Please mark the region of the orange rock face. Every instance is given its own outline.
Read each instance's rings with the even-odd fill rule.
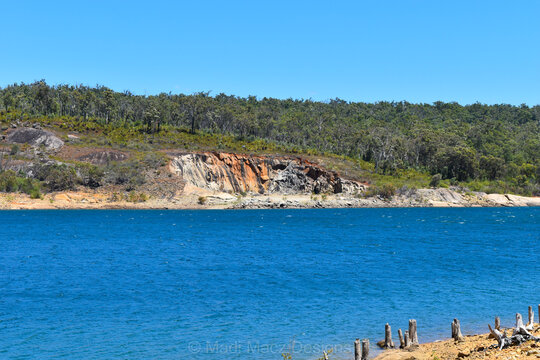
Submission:
[[[204,153],[187,153],[174,156],[170,165],[172,171],[182,175],[184,180],[198,187],[218,191],[238,193],[242,192],[267,193],[278,193],[291,194],[296,193],[327,192],[338,193],[343,191],[343,182],[336,172],[326,170],[318,165],[300,158],[258,156],[228,153],[206,152]]]

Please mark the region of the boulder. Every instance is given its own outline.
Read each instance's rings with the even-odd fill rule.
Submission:
[[[44,146],[48,150],[57,150],[61,148],[65,143],[53,133],[48,131],[32,128],[26,127],[22,127],[14,130],[9,133],[6,139],[8,143],[28,144],[35,147]]]

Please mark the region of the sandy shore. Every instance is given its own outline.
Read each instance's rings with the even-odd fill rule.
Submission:
[[[386,350],[374,358],[378,360],[445,360],[462,359],[466,360],[470,359],[503,360],[528,359],[535,360],[540,359],[540,342],[528,341],[521,345],[511,346],[502,350],[492,345],[497,345],[497,340],[488,338],[488,334],[465,336],[464,342],[455,342],[453,339],[422,344],[418,347],[405,350],[398,349],[392,350]],[[540,324],[536,324],[533,334],[540,337]],[[508,329],[507,332],[510,336],[513,329]]]

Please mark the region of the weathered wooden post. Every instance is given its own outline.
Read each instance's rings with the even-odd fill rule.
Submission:
[[[452,323],[451,326],[452,334],[452,338],[456,341],[463,341],[464,339],[460,329],[460,324],[459,320],[455,318]]]
[[[354,343],[355,355],[354,359],[357,360],[361,360],[361,347],[360,340],[358,339],[356,339]]]
[[[417,346],[415,345],[419,345],[419,343],[417,333],[417,323],[415,319],[411,319],[410,321],[409,319],[409,331],[410,345]]]
[[[404,334],[404,348],[406,348],[410,347],[411,344],[409,335],[409,331],[407,329]]]
[[[362,342],[362,353],[361,360],[367,360],[369,355],[369,339],[363,339]]]
[[[524,327],[523,321],[522,319],[522,315],[520,313],[516,313],[516,327],[517,329],[523,327]]]
[[[398,329],[398,335],[400,343],[400,347],[401,349],[405,348],[405,343],[402,331],[401,329]]]
[[[534,324],[534,313],[531,305],[530,307],[529,305],[528,310],[528,325]]]
[[[386,322],[385,329],[385,337],[384,348],[388,349],[390,348],[394,348],[394,344],[392,340],[391,329],[390,325],[387,323]]]
[[[500,324],[500,317],[498,316],[496,317],[495,318],[495,328],[496,330],[500,330],[501,329]]]

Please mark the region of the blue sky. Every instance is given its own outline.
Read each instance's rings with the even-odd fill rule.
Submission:
[[[241,1],[98,1],[4,1],[1,7],[0,85],[45,79],[52,84],[64,83],[101,84],[118,91],[129,90],[137,94],[155,94],[160,92],[187,93],[206,91],[244,96],[253,95],[260,97],[329,99],[337,97],[352,101],[406,100],[411,102],[456,101],[464,104],[478,101],[483,103],[540,104],[540,1],[374,1],[265,1],[261,0]]]

